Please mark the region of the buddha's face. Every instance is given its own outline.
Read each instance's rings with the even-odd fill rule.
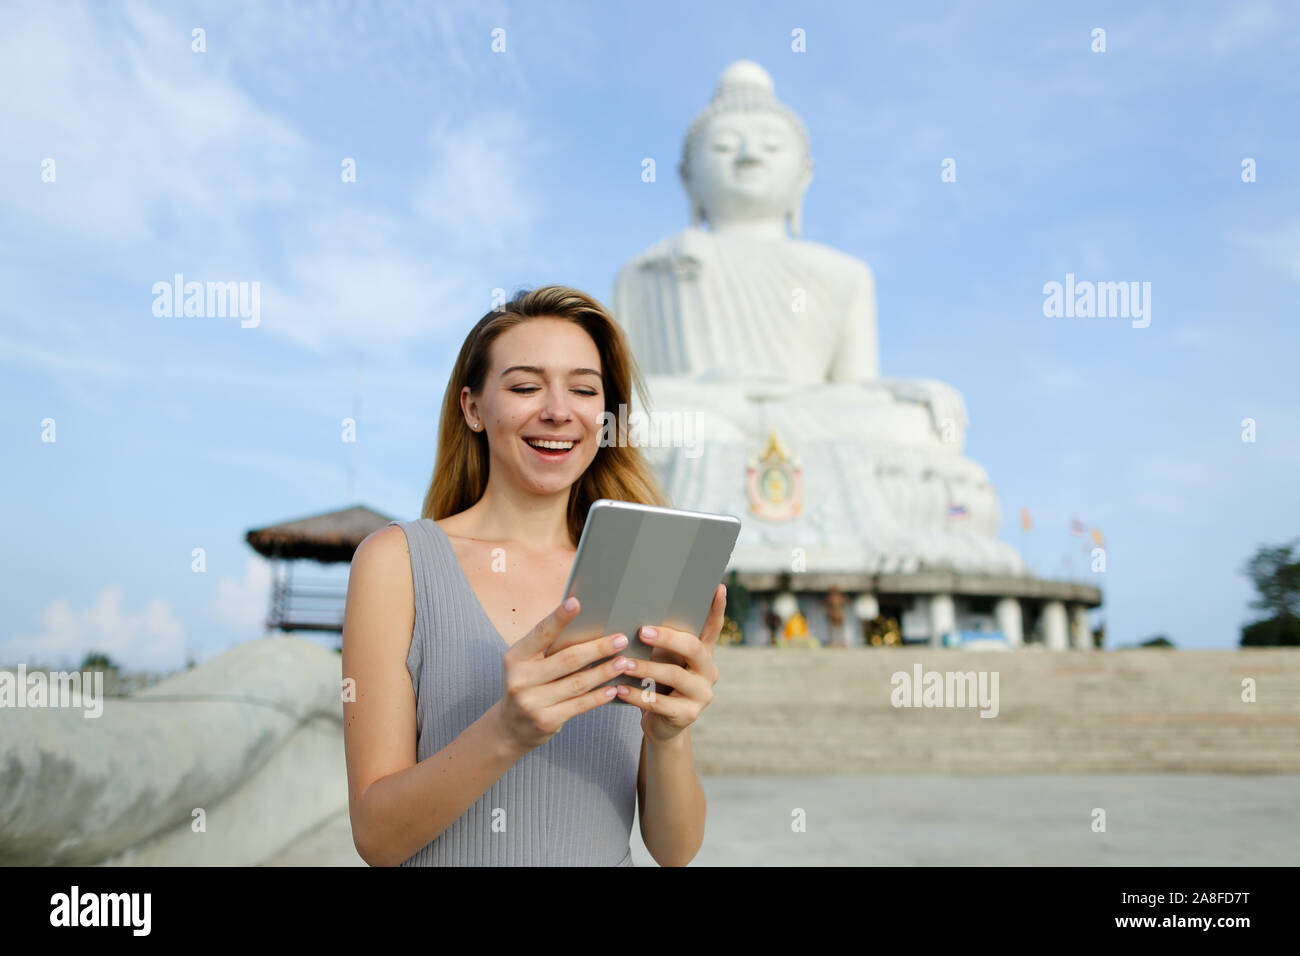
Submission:
[[[798,203],[811,178],[811,171],[798,133],[789,120],[779,114],[761,111],[729,111],[713,117],[693,144],[689,162],[689,179],[685,184],[695,204],[703,209],[709,222],[715,225],[728,220],[781,217]]]

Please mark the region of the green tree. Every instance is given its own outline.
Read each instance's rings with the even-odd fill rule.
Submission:
[[[96,651],[91,651],[85,655],[81,664],[78,670],[117,670],[116,666],[106,654]]]
[[[1241,646],[1300,646],[1300,538],[1287,544],[1276,546],[1261,546],[1242,570],[1250,578],[1257,592],[1257,597],[1248,604],[1254,610],[1261,611],[1269,616],[1242,626]]]

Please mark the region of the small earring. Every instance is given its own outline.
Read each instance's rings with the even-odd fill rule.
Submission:
[[[480,427],[479,424],[480,423],[475,423],[472,427],[476,430]]]

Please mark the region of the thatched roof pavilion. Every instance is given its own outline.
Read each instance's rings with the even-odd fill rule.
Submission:
[[[272,562],[273,583],[266,627],[270,630],[341,632],[347,589],[331,582],[293,581],[293,562],[308,558],[322,564],[350,563],[363,538],[387,525],[392,518],[361,505],[355,505],[345,509],[301,518],[246,532],[246,542]]]
[[[385,526],[393,519],[361,504],[348,508],[306,517],[248,531],[245,539],[259,553],[270,559],[310,559],[322,563],[350,562],[361,541],[371,533]]]

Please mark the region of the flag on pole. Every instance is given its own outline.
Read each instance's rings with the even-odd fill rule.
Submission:
[[[1020,519],[1022,530],[1027,531],[1032,530],[1032,520],[1028,509],[1022,508],[1020,512]]]
[[[964,505],[956,504],[950,504],[947,508],[947,514],[950,519],[955,520],[961,520],[968,517],[968,511]]]
[[[1071,519],[1071,534],[1075,536],[1083,536],[1085,531],[1085,527],[1083,523],[1077,519]]]

